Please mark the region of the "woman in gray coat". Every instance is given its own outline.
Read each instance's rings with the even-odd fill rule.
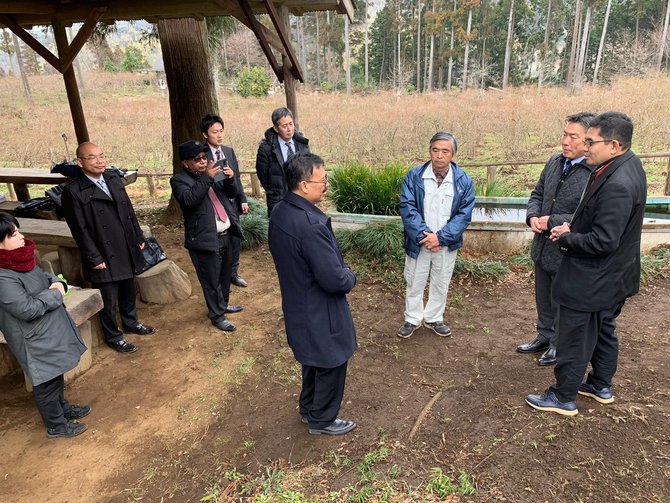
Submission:
[[[76,436],[86,430],[86,424],[70,422],[88,415],[90,407],[71,404],[64,398],[64,383],[63,374],[77,365],[86,348],[75,325],[64,307],[65,284],[51,274],[45,273],[35,262],[35,244],[20,233],[18,221],[9,214],[0,213],[0,327],[10,348],[26,375],[30,378],[37,407],[47,428],[48,438]]]

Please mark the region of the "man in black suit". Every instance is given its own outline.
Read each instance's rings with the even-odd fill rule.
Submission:
[[[591,121],[595,114],[587,112],[567,116],[561,142],[562,152],[553,155],[545,165],[538,182],[529,199],[526,214],[526,223],[534,233],[530,255],[534,262],[536,310],[538,315],[537,322],[537,335],[532,341],[516,346],[519,353],[532,353],[544,351],[537,363],[542,366],[554,365],[556,361],[556,346],[558,319],[557,315],[558,307],[551,298],[551,287],[562,258],[562,254],[557,243],[550,240],[550,228],[571,220],[574,211],[579,203],[584,187],[593,169],[585,162],[585,136]]]
[[[348,360],[356,349],[356,336],[353,320],[346,297],[356,283],[356,277],[343,260],[328,217],[315,205],[325,197],[328,181],[321,157],[307,153],[301,153],[292,157],[286,165],[286,179],[289,190],[272,212],[269,225],[269,245],[279,278],[285,326],[288,342],[296,358],[302,365],[302,389],[299,401],[299,409],[303,423],[308,423],[310,434],[342,435],[356,428],[355,422],[337,418],[343,398]]]
[[[237,159],[234,151],[231,147],[223,145],[225,128],[223,120],[219,115],[209,114],[201,118],[200,129],[208,147],[206,152],[208,161],[220,162],[231,167],[234,174],[237,192],[236,196],[230,199],[233,209],[237,212],[238,218],[242,214],[248,214],[249,207],[242,183]],[[247,287],[247,282],[239,276],[240,253],[241,241],[237,236],[231,235],[230,239],[232,248],[232,264],[231,283],[239,287]]]
[[[627,298],[638,292],[640,277],[640,246],[647,191],[646,177],[639,158],[630,150],[633,131],[632,121],[621,112],[606,112],[593,119],[586,135],[586,162],[596,167],[590,177],[584,193],[571,221],[552,228],[551,239],[557,241],[564,255],[556,276],[552,293],[555,301],[559,306],[559,332],[557,346],[556,382],[540,395],[527,395],[526,402],[536,409],[572,416],[578,413],[575,400],[578,393],[592,398],[601,403],[611,403],[614,399],[611,388],[618,357],[618,339],[615,332],[616,320]],[[586,379],[582,380],[590,361],[592,368]]]
[[[271,117],[273,126],[266,131],[258,147],[256,162],[256,171],[260,182],[266,193],[266,200],[268,211],[270,217],[273,208],[282,198],[287,191],[284,169],[285,164],[292,155],[299,152],[309,152],[308,139],[301,135],[295,128],[292,112],[288,108],[282,107],[274,110]]]
[[[222,168],[213,161],[208,161],[206,153],[210,148],[197,141],[189,141],[179,145],[179,156],[184,168],[170,179],[173,194],[180,206],[184,215],[185,248],[187,248],[203,291],[208,310],[208,316],[214,326],[220,330],[232,332],[237,327],[225,318],[225,314],[243,311],[243,306],[228,304],[230,291],[232,250],[230,239],[231,235],[242,238],[238,217],[229,200],[237,195],[233,170],[228,165]]]
[[[126,341],[123,332],[117,327],[116,316],[117,303],[121,315],[124,331],[148,336],[156,331],[153,327],[141,324],[137,319],[134,275],[145,263],[142,253],[145,241],[130,200],[120,177],[115,173],[106,171],[106,157],[97,144],[86,142],[79,145],[76,152],[77,162],[81,170],[80,176],[65,187],[62,196],[63,209],[66,220],[81,253],[82,268],[85,279],[101,292],[104,304],[99,316],[106,343],[119,353],[133,353],[138,347]]]

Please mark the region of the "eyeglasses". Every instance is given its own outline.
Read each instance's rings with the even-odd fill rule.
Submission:
[[[78,157],[78,159],[90,161],[103,160],[103,162],[106,158],[106,154],[101,154],[99,155],[89,155],[85,157]]]
[[[192,161],[196,162],[200,162],[204,160],[206,161],[207,159],[206,155],[202,154],[192,159]]]
[[[308,180],[302,180],[306,183],[312,183],[323,184],[327,184],[328,182],[328,176],[326,173],[323,180],[316,181]]]
[[[584,142],[587,147],[590,147],[594,144],[599,143],[609,143],[613,141],[612,139],[602,140],[598,140],[586,139]]]

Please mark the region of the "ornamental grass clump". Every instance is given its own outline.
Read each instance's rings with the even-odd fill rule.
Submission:
[[[268,223],[267,210],[266,206],[255,199],[249,197],[248,201],[249,205],[249,213],[241,216],[240,223],[244,237],[241,243],[241,248],[246,249],[253,248],[263,243],[267,242],[268,236]]]
[[[389,163],[381,168],[369,167],[359,163],[352,163],[347,166],[335,169],[331,178],[329,197],[335,204],[337,211],[341,212],[380,215],[399,215],[399,200],[402,181],[407,171],[406,167],[398,163]]]

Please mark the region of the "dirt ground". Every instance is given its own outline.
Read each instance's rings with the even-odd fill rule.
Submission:
[[[578,397],[579,416],[568,418],[536,412],[523,402],[526,394],[543,390],[553,379],[552,369],[536,366],[533,355],[515,354],[515,345],[533,338],[534,308],[532,284],[527,277],[513,275],[503,284],[479,285],[453,284],[447,318],[454,335],[444,340],[422,328],[406,341],[395,337],[403,312],[403,296],[378,284],[360,282],[350,297],[359,337],[359,350],[351,360],[342,416],[358,421],[358,429],[343,437],[310,436],[298,415],[299,370],[286,344],[276,275],[266,247],[242,253],[242,272],[250,287],[234,290],[231,302],[245,305],[245,312],[229,317],[239,325],[235,334],[219,333],[208,321],[201,291],[187,255],[181,246],[181,232],[154,229],[170,257],[188,273],[194,286],[192,297],[179,304],[164,306],[140,304],[140,321],[159,327],[158,333],[150,337],[128,336],[141,347],[134,355],[120,355],[103,346],[94,351],[94,366],[67,388],[66,395],[71,401],[92,405],[88,431],[76,439],[48,440],[31,398],[24,390],[20,374],[0,381],[0,502],[199,501],[217,485],[235,479],[225,471],[260,475],[270,466],[305,470],[315,466],[313,485],[302,489],[309,494],[324,494],[357,483],[357,471],[337,466],[337,459],[348,458],[356,464],[368,453],[385,444],[390,454],[374,467],[382,472],[393,467],[397,478],[413,488],[427,481],[434,466],[455,478],[461,469],[473,477],[476,494],[443,501],[582,502],[666,502],[670,500],[670,315],[670,279],[658,280],[626,304],[619,323],[621,350],[613,404],[604,406],[584,397]],[[409,434],[425,405],[440,393],[413,436]]]

